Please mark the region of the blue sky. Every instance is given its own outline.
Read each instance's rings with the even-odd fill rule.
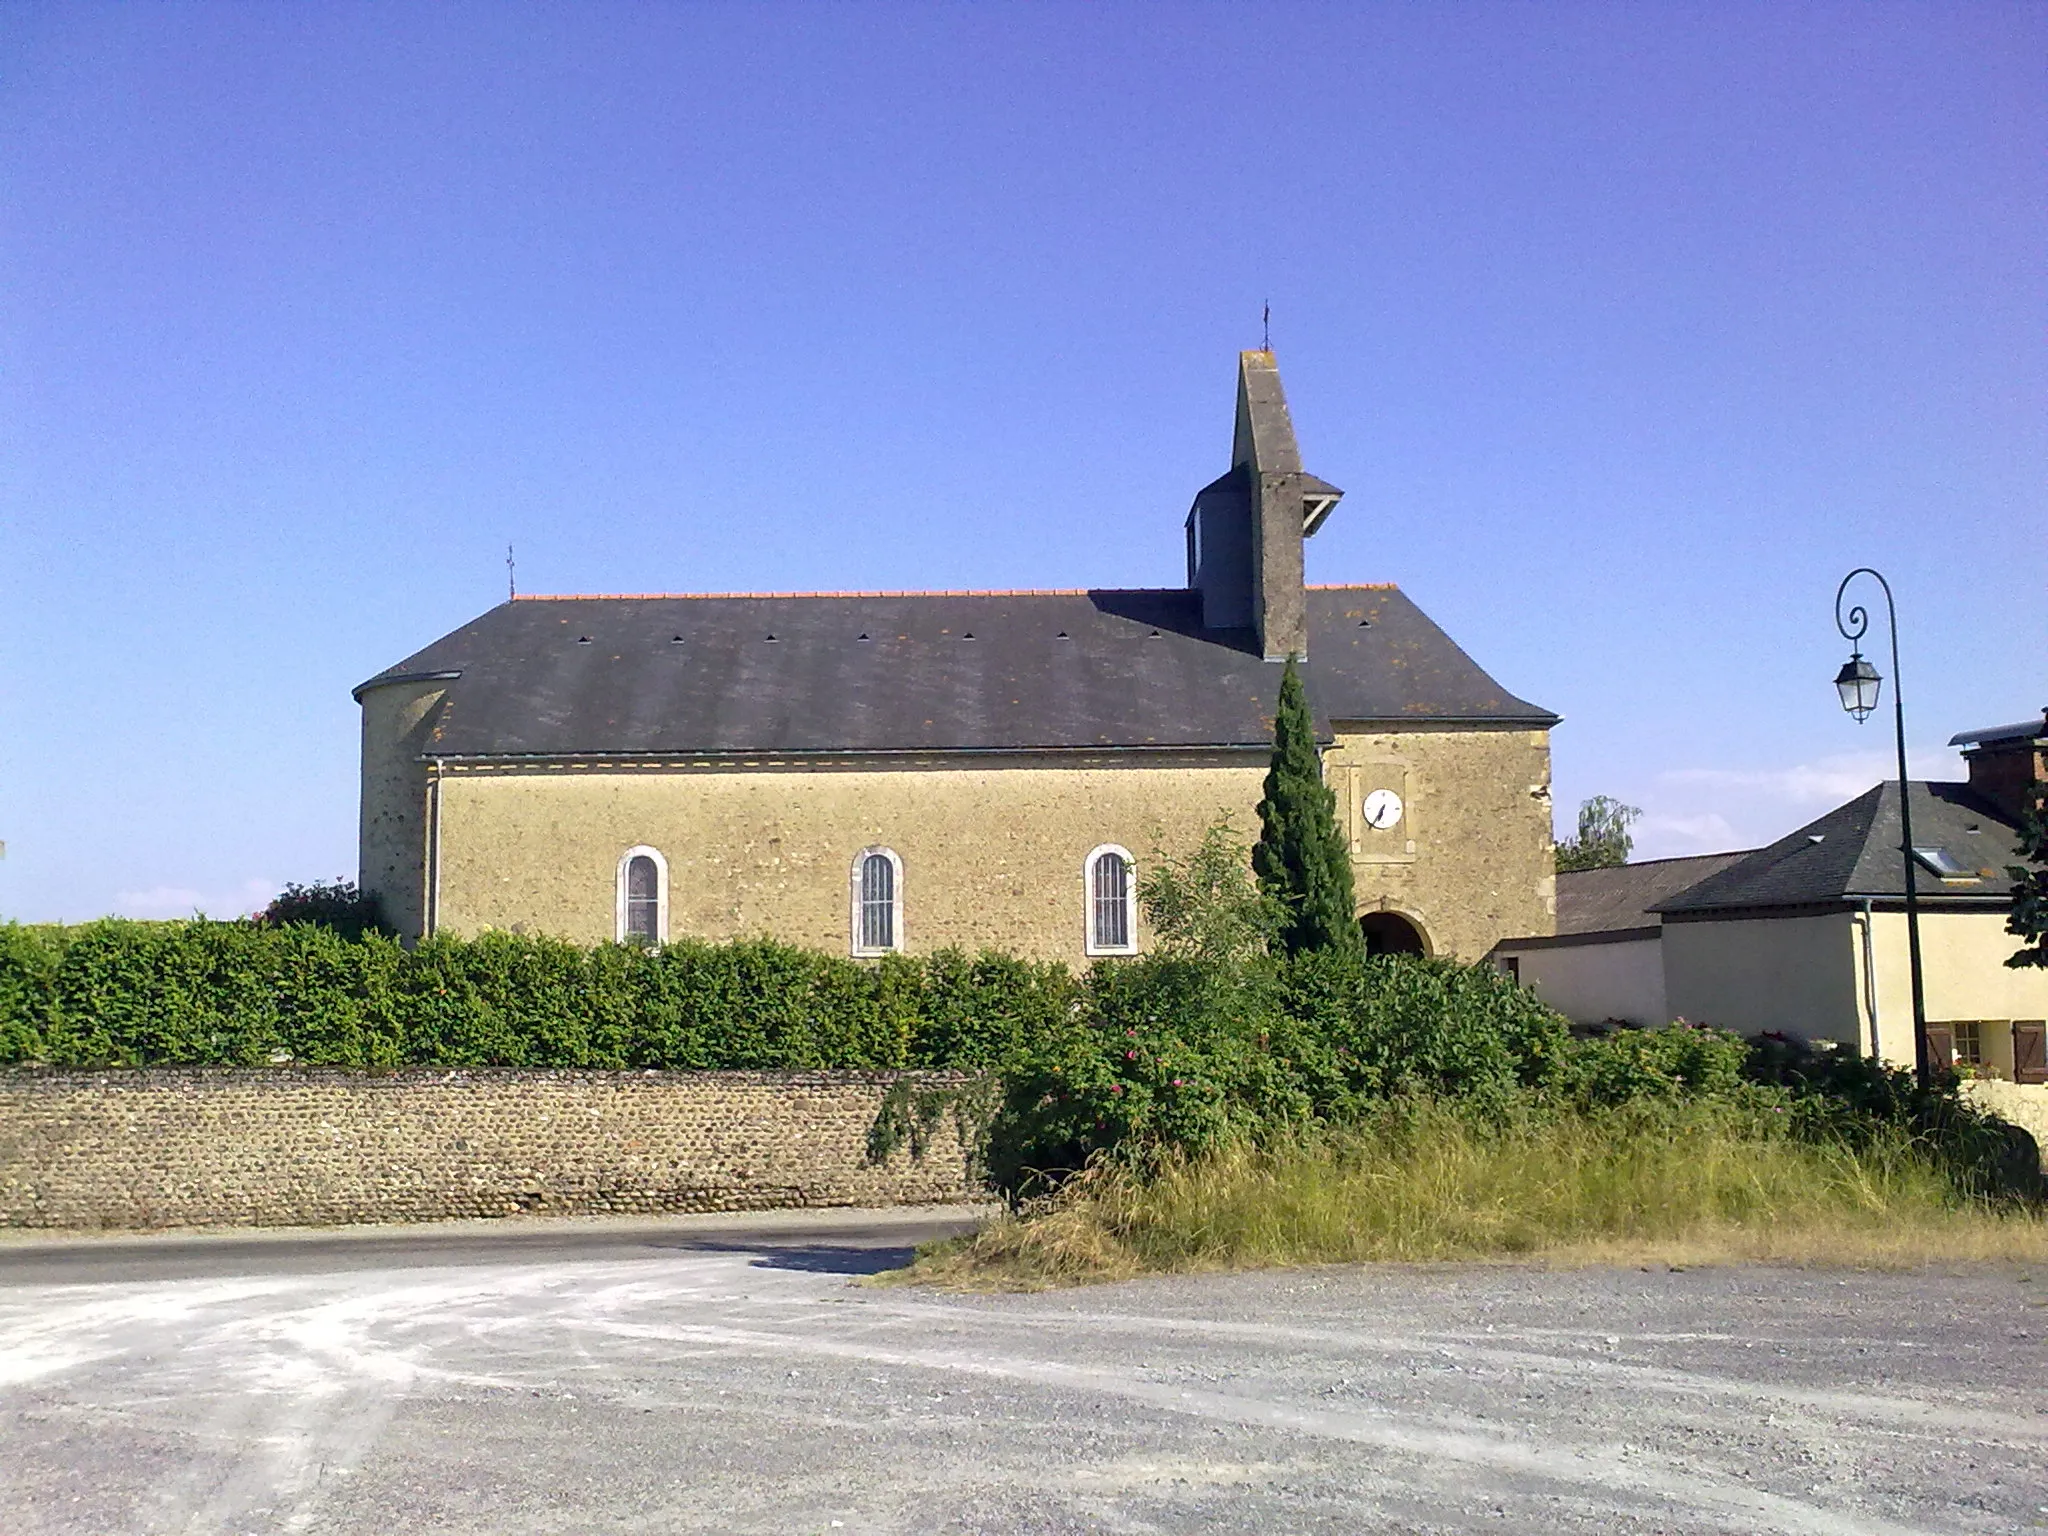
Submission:
[[[1235,365],[1265,302],[1309,466],[1350,493],[1309,553],[1312,581],[1396,581],[1506,686],[1566,716],[1553,741],[1560,816],[1597,791],[1644,806],[1641,855],[1741,846],[1780,834],[1883,774],[1890,738],[1835,706],[1832,592],[1851,565],[1879,564],[1899,595],[1916,767],[1955,774],[1947,736],[2048,705],[2048,373],[2043,357],[2048,8],[2032,5],[49,5],[0,9],[0,915],[36,919],[239,911],[285,882],[354,873],[357,715],[348,688],[501,598],[510,541],[527,591],[1178,585],[1187,501],[1227,463]]]

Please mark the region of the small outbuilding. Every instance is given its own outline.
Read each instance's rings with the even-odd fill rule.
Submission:
[[[1667,1006],[1659,904],[1748,855],[1738,852],[1652,860],[1558,874],[1555,934],[1517,937],[1502,942],[1493,953],[1497,964],[1557,1010],[1578,1023],[1655,1026],[1673,1017]]]

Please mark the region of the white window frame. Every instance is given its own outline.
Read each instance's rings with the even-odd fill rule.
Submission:
[[[1137,865],[1129,850],[1120,845],[1103,844],[1088,852],[1083,867],[1084,911],[1084,953],[1089,956],[1136,955],[1139,951],[1138,938]],[[1126,872],[1124,899],[1127,943],[1119,947],[1097,943],[1096,922],[1096,884],[1097,862],[1104,854],[1115,854],[1124,861]]]
[[[634,858],[648,857],[655,866],[657,877],[657,916],[655,942],[657,947],[668,942],[669,918],[669,872],[665,858],[657,848],[640,844],[627,850],[618,861],[616,883],[615,938],[620,944],[628,941],[628,915],[629,871]]]
[[[904,872],[902,859],[893,849],[880,845],[871,845],[860,850],[853,859],[849,874],[849,935],[850,953],[857,958],[872,958],[903,951],[905,946],[904,901]],[[891,903],[891,944],[884,946],[868,946],[863,943],[863,877],[868,858],[881,855],[892,868]]]

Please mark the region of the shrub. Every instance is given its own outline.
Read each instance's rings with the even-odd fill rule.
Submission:
[[[1243,839],[1226,816],[1208,826],[1194,852],[1181,859],[1155,847],[1148,858],[1139,894],[1159,952],[1179,957],[1241,963],[1266,954],[1289,916],[1283,903],[1260,890]]]
[[[2029,1134],[1963,1097],[1957,1075],[1946,1070],[1924,1087],[1912,1072],[1828,1043],[1813,1044],[1770,1033],[1751,1040],[1743,1067],[1746,1080],[1786,1091],[1793,1131],[1804,1139],[1859,1146],[1901,1132],[1942,1168],[1961,1194],[1974,1197],[2007,1200],[2037,1199],[2044,1193],[2039,1148]]]
[[[1311,1090],[1321,1111],[1342,1118],[1391,1095],[1416,1094],[1503,1106],[1520,1090],[1552,1083],[1572,1045],[1568,1023],[1529,992],[1489,967],[1404,956],[1371,957],[1327,952],[1300,955],[1284,969],[1282,985],[1291,1056],[1314,1079]]]
[[[1262,1133],[1277,1122],[1306,1116],[1311,1106],[1271,1048],[1277,999],[1268,966],[1166,955],[1099,963],[1090,972],[1067,1022],[1039,1040],[1023,1043],[1004,1066],[1002,1104],[991,1126],[988,1165],[997,1187],[1020,1199],[1043,1190],[1105,1155],[1143,1164],[1167,1148],[1206,1149],[1233,1135]]]
[[[1088,975],[1072,1025],[1012,1061],[991,1135],[988,1165],[1000,1189],[1027,1199],[1100,1158],[1145,1168],[1168,1156],[1200,1156],[1231,1141],[1262,1141],[1321,1122],[1345,1123],[1399,1093],[1442,1096],[1505,1115],[1526,1090],[1568,1081],[1569,1025],[1527,992],[1487,968],[1408,957],[1366,958],[1356,951],[1310,950],[1287,960],[1224,960],[1177,953],[1100,964]]]
[[[389,934],[394,931],[384,922],[376,897],[362,893],[354,881],[338,878],[331,882],[318,882],[308,885],[290,883],[253,921],[270,926],[305,924],[327,928],[352,939],[370,932]]]
[[[139,922],[110,919],[66,929],[0,924],[0,1063],[85,1068],[162,1065],[260,1066],[280,1062],[376,1070],[408,1065],[690,1069],[997,1068],[1070,1025],[1077,984],[1065,968],[992,955],[891,956],[876,966],[762,939],[722,944],[684,943],[653,950],[608,944],[588,948],[553,939],[489,932],[472,939],[438,936],[409,949],[371,930],[354,937],[313,923]]]
[[[1545,1109],[1533,1103],[1505,1122],[1453,1102],[1395,1098],[1353,1123],[1258,1143],[1234,1142],[1201,1156],[1169,1156],[1147,1171],[1105,1161],[1052,1196],[961,1239],[927,1246],[900,1279],[1019,1288],[1122,1279],[1144,1273],[1281,1265],[1486,1258],[1541,1253],[1603,1260],[1690,1262],[1765,1259],[1908,1263],[1955,1257],[2040,1259],[2048,1254],[2048,1225],[2032,1213],[1995,1211],[1958,1199],[1942,1171],[1894,1127],[1858,1145],[1804,1142],[1785,1133],[1783,1116],[1757,1115],[1714,1100],[1639,1100],[1619,1109]]]
[[[44,1052],[43,1037],[47,1028],[56,974],[65,942],[72,930],[54,926],[30,926],[0,923],[0,1063],[41,1059]]]

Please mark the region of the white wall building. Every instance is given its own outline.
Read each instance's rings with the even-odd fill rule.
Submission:
[[[1914,1061],[1899,785],[1886,782],[1762,849],[1559,875],[1556,936],[1503,940],[1494,959],[1575,1022],[1655,1025],[1681,1019],[1750,1034],[1771,1031],[1806,1040],[1831,1040],[1906,1066]],[[1910,787],[1926,1013],[1936,1054],[2008,1082],[2048,1085],[2048,969],[2006,966],[2020,942],[2005,931],[2022,806],[2048,778],[2048,714],[2043,719],[1959,735],[1971,773],[1967,783],[1914,782]]]

